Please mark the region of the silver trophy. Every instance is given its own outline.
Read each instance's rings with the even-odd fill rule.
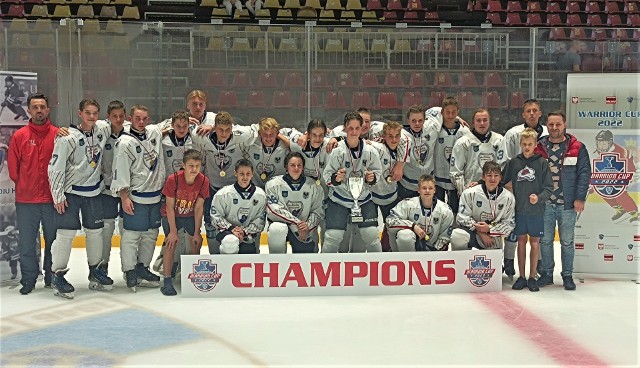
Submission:
[[[349,190],[354,200],[354,204],[351,210],[351,223],[359,223],[363,222],[362,208],[359,205],[358,200],[363,191],[364,187],[364,177],[355,177],[351,176],[353,177],[349,177],[348,182]]]

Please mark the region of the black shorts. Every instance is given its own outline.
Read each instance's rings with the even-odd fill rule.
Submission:
[[[351,209],[345,207],[330,200],[329,200],[327,204],[326,214],[332,214],[325,217],[326,225],[326,229],[331,229],[346,230],[347,226],[350,222],[351,213]],[[362,228],[378,226],[378,210],[376,205],[371,201],[361,205],[362,214],[364,221],[357,224],[358,228]]]
[[[161,206],[160,202],[152,204],[142,204],[133,202],[134,210],[134,215],[129,215],[125,212],[122,213],[123,222],[123,226],[125,230],[143,232],[148,230],[157,229],[161,226],[161,214],[160,212]]]
[[[85,197],[69,193],[65,193],[66,199],[68,206],[63,214],[58,214],[56,218],[57,229],[79,230],[83,227],[89,229],[99,229],[103,228],[103,215],[102,202],[99,196],[91,197]]]
[[[120,205],[121,201],[120,197],[115,197],[103,193],[99,195],[102,202],[103,211],[104,219],[114,219],[121,216],[121,207]]]
[[[176,217],[176,224],[177,230],[184,229],[189,235],[193,236],[195,232],[195,221],[194,217]],[[170,230],[169,223],[167,217],[162,217],[162,226],[165,236],[169,234]]]

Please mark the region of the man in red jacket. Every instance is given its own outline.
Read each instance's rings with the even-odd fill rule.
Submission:
[[[7,161],[11,180],[15,182],[15,194],[17,222],[19,233],[19,242],[18,247],[20,255],[21,285],[20,293],[26,295],[34,289],[39,270],[39,260],[36,255],[35,243],[39,241],[39,227],[42,222],[45,242],[45,251],[43,268],[45,273],[45,287],[50,287],[51,281],[51,246],[56,234],[55,219],[55,212],[48,179],[48,164],[51,159],[53,150],[55,137],[58,129],[50,122],[48,100],[44,94],[37,93],[28,97],[28,111],[31,116],[28,124],[15,132],[9,144],[9,152]]]

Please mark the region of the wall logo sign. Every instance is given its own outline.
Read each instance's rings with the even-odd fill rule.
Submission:
[[[473,260],[469,260],[469,268],[465,270],[465,275],[468,279],[471,284],[476,287],[483,287],[488,284],[495,272],[495,268],[491,268],[491,259],[486,259],[486,255],[476,255]]]
[[[626,191],[634,173],[627,171],[627,161],[620,158],[620,154],[616,152],[601,153],[599,158],[593,160],[593,168],[590,183],[594,188],[597,193],[606,199],[616,198]]]
[[[210,260],[199,260],[197,264],[193,264],[193,272],[188,275],[188,279],[192,282],[196,289],[203,292],[208,292],[212,290],[216,287],[223,274],[217,273],[217,264],[212,264]]]

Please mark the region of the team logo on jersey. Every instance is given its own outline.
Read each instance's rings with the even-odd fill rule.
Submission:
[[[434,218],[433,221],[434,225],[437,225],[439,222],[439,218]]]
[[[281,157],[276,157],[275,160],[276,163],[279,163],[281,161]]]
[[[250,210],[249,208],[239,208],[237,213],[238,219],[240,222],[244,224],[247,221]]]
[[[282,196],[286,198],[287,196],[288,198],[288,191],[282,191]]]
[[[480,207],[478,208],[482,207],[482,201],[477,201],[476,203],[477,207]]]
[[[384,158],[386,159],[383,159],[383,165],[387,165],[388,163],[388,159]]]
[[[473,145],[472,147],[474,152],[478,152],[479,150],[479,145]]]
[[[83,138],[82,137],[79,141],[79,145],[82,146],[84,146],[85,142]]]
[[[193,264],[193,272],[189,273],[188,278],[193,284],[196,289],[202,292],[208,292],[214,289],[220,281],[222,274],[217,272],[217,264],[211,262],[211,260],[198,260],[199,263]]]
[[[259,160],[260,158],[260,154],[256,153],[255,152],[253,156],[255,160]]]
[[[593,168],[590,183],[602,198],[609,199],[617,198],[625,192],[633,177],[634,173],[627,171],[627,159],[620,159],[620,153],[616,152],[601,153],[599,158],[593,160]]]
[[[154,145],[155,145],[157,141],[156,140],[155,138],[151,140],[151,144]]]
[[[259,201],[256,199],[254,199],[253,202],[252,200],[253,206],[257,206]]]
[[[278,200],[276,196],[274,195],[270,195],[268,198],[269,205],[270,204],[277,204],[278,202]]]
[[[345,163],[345,168],[350,168],[350,162],[349,161],[345,161],[344,165]]]
[[[100,141],[103,139],[103,135],[102,134],[98,134],[97,139],[98,137],[99,142]]]
[[[440,144],[444,143],[444,138],[438,138],[438,143]]]
[[[167,150],[166,152],[166,156],[168,157],[172,157],[173,155],[173,151],[171,150]]]
[[[414,147],[414,152],[416,157],[417,155],[420,164],[421,164],[427,160],[428,155],[429,151],[429,147],[426,145],[422,145]]]
[[[495,161],[495,157],[493,153],[480,153],[478,156],[478,162],[480,167],[482,167],[486,162],[491,161]]]
[[[452,155],[452,147],[445,147],[444,149],[444,153],[446,161],[451,164],[453,158]]]
[[[105,149],[107,150],[111,150],[112,149],[112,145],[108,143],[105,145]]]
[[[320,161],[319,164],[322,169],[325,165],[325,162],[324,161]]]
[[[491,279],[495,272],[495,269],[491,267],[491,259],[486,259],[486,255],[475,255],[473,260],[469,260],[469,268],[465,270],[464,274],[468,279],[471,284],[475,287],[483,287],[487,285]]]
[[[232,204],[238,204],[238,199],[236,198],[234,198],[232,202],[234,203]]]
[[[141,147],[140,146],[136,146],[136,151],[137,153],[141,153],[142,151]]]
[[[498,208],[499,211],[503,210],[504,206],[504,204],[500,204],[499,203]]]
[[[599,234],[598,237],[601,241],[602,240],[604,239],[604,234]]]
[[[303,199],[308,199],[309,197],[309,192],[303,192]]]
[[[419,219],[419,214],[414,214],[414,221],[418,221]]]
[[[294,202],[288,202],[286,203],[287,207],[293,216],[298,217],[299,217],[303,209],[303,205],[302,202],[296,202],[298,201]]]

